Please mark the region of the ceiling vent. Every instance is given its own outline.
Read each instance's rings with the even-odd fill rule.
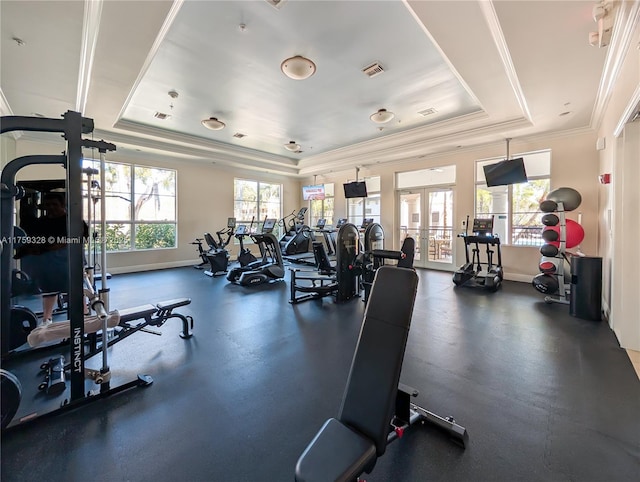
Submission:
[[[266,2],[275,8],[279,10],[281,9],[283,5],[287,0],[266,0]]]
[[[238,132],[232,135],[234,136],[232,137],[240,139],[245,137],[247,135]]]
[[[367,76],[371,78],[376,76],[384,72],[384,70],[382,66],[381,66],[379,62],[375,62],[370,65],[362,69],[362,70]]]
[[[159,112],[155,112],[154,117],[155,118],[162,120],[165,120],[171,117],[171,115],[169,114]]]
[[[426,117],[427,116],[437,113],[437,110],[434,108],[429,108],[418,112],[418,114]]]

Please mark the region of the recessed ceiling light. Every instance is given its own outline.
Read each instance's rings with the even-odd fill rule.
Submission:
[[[281,71],[288,77],[295,80],[303,80],[308,78],[314,74],[316,70],[316,66],[314,62],[304,57],[298,55],[284,60],[281,64]]]
[[[208,118],[210,119],[205,119],[201,121],[202,125],[211,130],[217,131],[223,129],[226,125],[224,122],[220,121],[217,118],[213,117]]]
[[[379,109],[378,111],[370,116],[370,119],[374,122],[379,124],[388,122],[394,118],[395,114],[392,112],[390,112],[385,109]]]
[[[290,143],[284,144],[285,149],[286,149],[292,152],[296,152],[300,150],[301,146],[293,141],[288,142]]]

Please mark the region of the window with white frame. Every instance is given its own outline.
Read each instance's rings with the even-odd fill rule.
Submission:
[[[237,177],[234,181],[234,216],[238,225],[243,224],[249,227],[253,220],[253,229],[258,231],[266,218],[272,218],[278,220],[282,217],[282,184],[270,183],[255,180],[239,179]],[[280,228],[277,224],[273,234],[280,236],[279,230]]]
[[[500,162],[503,158],[488,159],[476,162],[476,175],[475,218],[494,217],[494,233],[498,234],[503,244],[522,246],[540,246],[543,242],[541,236],[542,228],[539,204],[548,194],[550,187],[550,172],[551,150],[545,150],[515,155],[514,158],[523,157],[528,182],[503,186],[487,187],[484,174],[483,166]]]
[[[364,178],[367,189],[367,198],[355,198],[347,199],[347,205],[348,221],[358,226],[362,225],[364,219],[372,218],[374,223],[380,223],[380,204],[381,200],[380,191],[380,176]]]
[[[176,206],[177,170],[111,162],[105,162],[105,183],[106,243],[108,252],[170,248],[175,248],[177,243],[177,211]],[[86,219],[88,209],[92,209],[91,217],[95,227],[96,233],[100,234],[101,212],[99,202],[95,201],[90,208],[85,204],[84,208]],[[100,161],[85,158],[83,166],[100,170]],[[84,193],[87,198],[85,185]]]
[[[324,199],[309,200],[310,224],[311,227],[316,226],[319,219],[325,219],[327,226],[333,225],[334,217],[334,184],[332,183],[323,184],[324,188]]]

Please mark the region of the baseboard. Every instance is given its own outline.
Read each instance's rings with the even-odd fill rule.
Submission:
[[[126,266],[120,267],[108,267],[108,272],[112,274],[121,274],[139,272],[150,271],[181,267],[192,266],[198,264],[198,260],[187,260],[185,261],[179,261],[141,265]]]
[[[514,274],[505,272],[504,274],[504,278],[505,280],[521,282],[527,283],[531,283],[533,277],[532,275],[522,274]]]

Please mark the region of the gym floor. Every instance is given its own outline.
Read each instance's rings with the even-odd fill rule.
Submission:
[[[195,318],[194,338],[180,339],[180,320],[170,320],[159,330],[163,336],[140,332],[109,349],[114,385],[131,380],[139,373],[151,374],[155,382],[147,388],[135,388],[56,417],[40,420],[2,435],[2,481],[279,481],[293,481],[295,461],[326,419],[337,414],[364,312],[360,299],[338,305],[329,299],[288,305],[288,281],[248,289],[228,283],[224,277],[210,279],[191,267],[170,270],[114,276],[110,283],[112,308],[133,306],[185,296],[193,303],[178,310]],[[469,431],[470,443],[464,451],[430,425],[411,427],[403,438],[391,444],[367,481],[640,481],[640,383],[629,358],[605,323],[569,317],[567,306],[544,304],[542,296],[526,283],[506,282],[495,295],[473,288],[453,288],[450,273],[419,270],[420,283],[401,381],[420,390],[416,403],[440,415],[453,417]],[[18,417],[61,403],[65,396],[49,399],[36,389],[41,377],[37,367],[52,354],[39,352],[3,364],[20,378],[24,394]]]

